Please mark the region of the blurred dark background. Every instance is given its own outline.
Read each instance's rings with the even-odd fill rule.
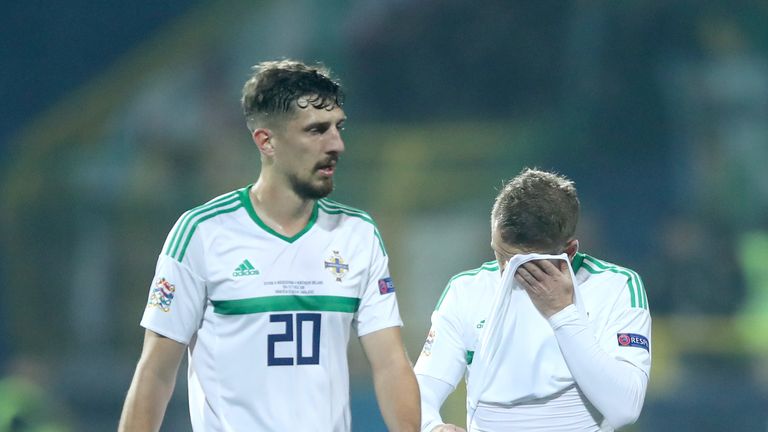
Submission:
[[[652,378],[643,414],[631,431],[768,431],[768,183],[763,176],[768,163],[768,4],[763,1],[501,1],[272,1],[54,2],[41,0],[4,5],[0,20],[0,91],[0,189],[0,431],[114,431],[144,334],[139,324],[158,252],[171,225],[184,210],[256,179],[259,159],[242,120],[238,95],[253,63],[284,57],[326,63],[346,86],[348,125],[335,199],[368,210],[378,222],[388,248],[405,324],[405,343],[415,361],[428,328],[430,314],[448,278],[492,258],[488,222],[490,206],[499,185],[526,165],[556,170],[575,180],[584,207],[579,234],[583,251],[637,271],[643,277],[654,319]],[[367,366],[356,341],[350,347],[355,430],[381,430]],[[189,430],[183,372],[163,430]],[[462,389],[444,408],[445,418],[464,424]]]

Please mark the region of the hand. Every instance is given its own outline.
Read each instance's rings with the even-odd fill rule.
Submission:
[[[431,432],[466,432],[466,430],[458,426],[450,424],[443,424],[437,426],[433,428]]]
[[[534,305],[544,317],[548,318],[573,303],[574,293],[574,288],[567,262],[562,260],[557,260],[553,263],[549,260],[533,260],[523,264],[516,270],[515,279],[528,293]]]

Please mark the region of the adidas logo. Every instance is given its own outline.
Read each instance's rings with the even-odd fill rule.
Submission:
[[[260,274],[259,270],[255,269],[248,259],[246,259],[235,269],[232,275],[235,277],[258,275]]]

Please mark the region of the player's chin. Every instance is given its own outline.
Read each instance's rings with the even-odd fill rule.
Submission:
[[[325,178],[316,179],[311,185],[310,189],[312,189],[310,193],[314,199],[318,199],[323,198],[329,195],[333,192],[334,188],[334,183],[332,178],[325,177]]]
[[[320,194],[324,197],[330,194],[334,189],[334,183],[332,178],[328,178],[321,182],[321,183],[317,189],[319,193]]]

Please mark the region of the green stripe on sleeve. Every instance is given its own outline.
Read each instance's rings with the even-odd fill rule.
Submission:
[[[465,276],[471,276],[476,275],[482,271],[495,271],[499,270],[498,261],[491,261],[482,264],[479,268],[462,272],[457,274],[451,278],[446,286],[439,299],[434,310],[438,311],[445,297],[452,286],[452,282],[458,278]]]
[[[347,212],[356,214],[363,218],[367,219],[369,222],[374,223],[372,217],[365,211],[348,206],[329,199],[324,198],[319,201],[327,208],[333,208],[341,210],[345,210]]]
[[[386,248],[385,248],[383,240],[377,228],[375,226],[374,229],[374,233],[378,240],[381,251],[384,256],[387,256]]]
[[[583,266],[587,271],[593,274],[601,273],[606,271],[622,275],[627,277],[631,303],[631,307],[635,307],[648,309],[647,295],[640,277],[637,273],[629,269],[612,264],[595,258],[588,255],[584,255]]]
[[[435,308],[435,311],[439,310],[440,307],[444,299],[451,287],[451,282],[449,282],[444,289],[440,297],[439,298]]]
[[[178,255],[178,257],[172,256],[180,262],[182,261],[185,254],[188,246],[199,224],[207,220],[219,215],[228,213],[236,211],[244,206],[239,201],[238,204],[233,207],[229,208],[222,208],[214,212],[208,213],[196,220],[189,230],[185,237],[182,248]]]
[[[237,202],[237,196],[229,193],[228,195],[219,199],[213,201],[207,204],[188,211],[179,223],[179,227],[174,234],[173,238],[166,251],[166,254],[172,257],[176,256],[182,243],[182,239],[186,236],[191,223],[193,227],[197,222],[191,222],[195,219],[202,215],[215,209],[223,207],[231,204]]]
[[[357,217],[364,220],[369,223],[377,227],[376,223],[373,219],[367,212],[357,209],[340,204],[334,201],[329,200],[324,198],[318,201],[322,208],[328,213],[333,212],[332,214],[337,214],[341,213],[345,214],[349,216]]]
[[[194,217],[194,215],[201,211],[204,211],[221,203],[226,200],[235,196],[236,192],[232,192],[214,199],[200,206],[194,208],[184,213],[184,214],[180,219],[176,229],[173,234],[172,238],[165,252],[167,255],[171,255],[171,252],[174,245],[178,243],[181,236],[190,219]]]
[[[642,280],[639,275],[636,274],[636,278],[638,282],[640,292],[642,296],[643,300],[643,307],[646,309],[650,308],[649,307],[648,302],[647,293],[645,289],[644,284]]]
[[[614,273],[621,273],[614,269],[599,269],[594,263],[590,261],[584,260],[582,264],[582,268],[593,274],[597,274],[602,273],[606,271],[610,271]],[[636,297],[631,278],[628,278],[628,286],[631,299],[630,298],[630,303],[631,307],[637,307]]]
[[[318,201],[319,206],[325,213],[330,215],[341,214],[361,219],[373,225],[374,229],[374,234],[378,240],[382,252],[384,256],[388,256],[385,248],[383,240],[378,230],[378,227],[373,219],[366,213],[362,211],[336,203],[327,199],[322,199]]]
[[[302,296],[273,296],[231,300],[212,301],[215,313],[225,315],[237,315],[270,312],[287,311],[320,311],[354,313],[359,309],[360,299],[355,297],[325,296],[315,296],[306,295]]]

